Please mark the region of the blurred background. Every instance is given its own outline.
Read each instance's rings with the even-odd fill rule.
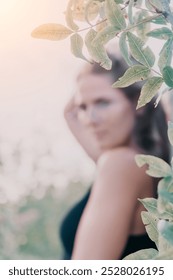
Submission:
[[[59,226],[63,217],[73,203],[81,197],[93,180],[95,166],[80,147],[69,131],[63,117],[63,108],[75,89],[75,77],[83,62],[73,57],[70,51],[70,44],[68,39],[58,42],[47,41],[33,39],[30,35],[33,29],[41,24],[50,22],[65,24],[64,13],[68,0],[0,0],[0,35],[1,39],[0,48],[0,259],[60,259],[63,254],[58,232]],[[160,50],[158,41],[153,47]]]
[[[75,78],[82,61],[73,57],[70,52],[70,44],[68,39],[60,42],[53,42],[33,39],[30,34],[34,28],[43,23],[55,22],[64,24],[64,12],[68,1],[46,0],[0,0],[0,35],[1,39],[0,50],[0,259],[56,259],[61,258],[62,250],[58,234],[59,223],[71,204],[81,196],[93,178],[94,170],[93,164],[79,146],[69,131],[63,118],[63,109],[67,101],[73,93],[75,85]]]

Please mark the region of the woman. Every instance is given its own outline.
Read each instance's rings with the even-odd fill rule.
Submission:
[[[61,231],[61,236],[66,252],[65,259],[75,259],[79,260],[96,259],[121,259],[131,253],[141,249],[155,247],[155,244],[149,239],[141,219],[141,211],[145,210],[137,198],[156,197],[156,189],[157,181],[145,174],[145,168],[138,168],[134,159],[135,155],[143,153],[158,156],[169,162],[169,146],[167,136],[167,127],[165,115],[160,103],[154,111],[153,101],[136,112],[136,107],[140,91],[140,83],[136,84],[123,89],[115,89],[111,87],[114,81],[123,75],[127,68],[126,64],[121,60],[111,56],[113,63],[112,69],[108,71],[104,69],[98,64],[86,65],[77,77],[77,89],[75,94],[65,109],[65,117],[71,131],[90,157],[96,162],[97,174],[94,182],[91,188],[84,198],[70,211],[62,224]]]

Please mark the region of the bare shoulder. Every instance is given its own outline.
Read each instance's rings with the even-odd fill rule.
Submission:
[[[146,184],[148,185],[152,184],[152,180],[151,179],[146,173],[146,167],[139,168],[136,163],[135,160],[135,155],[139,153],[138,152],[131,148],[127,147],[122,147],[110,151],[106,151],[106,152],[102,154],[98,161],[97,178],[104,181],[115,181],[115,180],[120,182],[121,187],[126,185],[127,184],[132,186],[132,188],[139,188]]]

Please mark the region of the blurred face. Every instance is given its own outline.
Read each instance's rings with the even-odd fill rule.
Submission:
[[[135,117],[135,109],[133,106],[125,96],[122,91],[118,89],[114,89],[111,87],[112,83],[110,76],[103,74],[86,74],[79,79],[77,86],[77,91],[75,97],[75,102],[78,108],[78,118],[89,132],[93,134],[102,150],[106,150],[115,148],[121,146],[130,146],[132,142],[132,131],[134,127]]]

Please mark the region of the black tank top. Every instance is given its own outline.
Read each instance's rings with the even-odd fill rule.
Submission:
[[[60,236],[64,249],[64,255],[62,259],[70,260],[72,254],[75,236],[80,219],[90,194],[90,189],[81,200],[69,211],[64,219],[61,224],[60,229]],[[143,233],[145,234],[137,235],[130,235],[128,239],[124,250],[120,259],[122,259],[126,256],[139,250],[144,249],[150,248],[154,248],[156,249],[155,243],[148,237],[147,233]]]

